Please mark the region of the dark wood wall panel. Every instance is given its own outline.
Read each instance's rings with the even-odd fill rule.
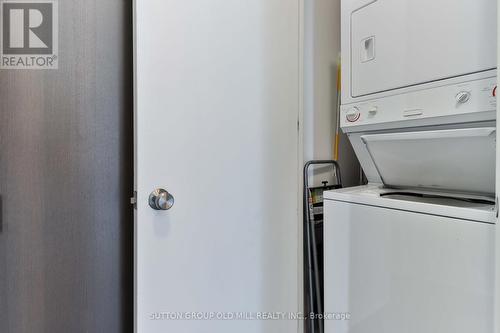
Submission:
[[[0,70],[0,333],[132,332],[132,314],[133,217],[129,199],[133,189],[132,128],[132,24],[131,1],[117,0],[59,0],[59,70]]]

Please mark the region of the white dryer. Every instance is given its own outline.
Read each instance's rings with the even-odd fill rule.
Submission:
[[[325,193],[324,262],[326,333],[457,333],[466,332],[489,333],[493,332],[494,262],[496,125],[496,0],[342,0],[342,21],[343,87],[340,126],[348,136],[370,185]]]
[[[479,74],[496,68],[496,40],[497,1],[491,0],[341,0],[341,39],[343,75],[342,80],[342,103],[349,104],[359,101],[420,89],[426,84],[431,84],[441,80],[457,78],[455,82],[463,80],[464,75]]]

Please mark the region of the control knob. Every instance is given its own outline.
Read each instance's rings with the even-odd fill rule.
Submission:
[[[355,122],[358,120],[359,120],[361,114],[360,113],[359,108],[355,107],[351,107],[346,114],[346,118],[348,122]]]
[[[469,101],[470,97],[471,97],[471,93],[466,91],[460,91],[456,96],[456,100],[458,104],[463,104]]]

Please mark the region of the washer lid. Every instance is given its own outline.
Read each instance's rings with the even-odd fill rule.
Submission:
[[[389,133],[390,134],[374,134],[362,135],[360,140],[364,143],[382,181],[387,187],[402,188],[418,188],[493,196],[495,192],[495,177],[496,131],[495,127],[480,127],[443,130]]]
[[[495,205],[486,198],[478,196],[459,196],[452,198],[449,193],[437,192],[428,192],[419,190],[405,191],[406,193],[392,189],[383,188],[382,184],[367,184],[369,185],[341,189],[337,190],[324,192],[324,199],[378,207],[383,208],[402,210],[415,213],[428,214],[478,222],[491,223],[496,223]]]

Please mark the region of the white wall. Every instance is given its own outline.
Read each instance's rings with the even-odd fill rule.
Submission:
[[[334,149],[337,96],[337,61],[340,50],[340,0],[311,0],[305,2],[304,57],[304,162],[313,159],[332,159]],[[342,134],[339,158],[344,186],[353,186],[358,184],[360,171],[358,163],[347,137]],[[330,168],[326,168],[315,169],[313,183],[319,185],[322,180],[334,181],[328,178]]]

